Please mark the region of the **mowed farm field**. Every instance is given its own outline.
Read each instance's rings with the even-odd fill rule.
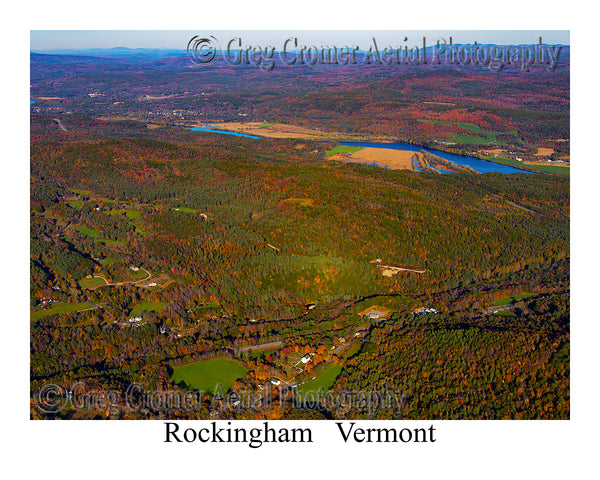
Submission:
[[[129,314],[131,316],[136,316],[140,315],[143,311],[150,311],[159,312],[167,306],[168,302],[153,302],[143,301],[133,307]]]
[[[330,155],[329,159],[346,162],[368,164],[375,164],[381,167],[387,167],[396,170],[414,170],[414,158],[421,158],[422,154],[418,152],[381,148],[375,148],[367,147],[353,152],[347,152]]]
[[[225,123],[211,123],[211,125],[219,129],[234,131],[240,133],[249,134],[263,137],[276,138],[319,139],[327,139],[329,135],[324,132],[300,126],[281,124],[274,124],[258,122],[249,122],[245,123],[239,122],[229,122]]]
[[[312,392],[314,394],[328,392],[334,384],[336,379],[340,374],[343,368],[339,365],[330,364],[325,367],[316,377],[299,386],[299,391],[303,394],[308,394]]]
[[[45,309],[33,310],[30,311],[30,318],[32,321],[37,320],[41,318],[58,314],[64,314],[83,311],[91,310],[96,308],[95,306],[89,303],[68,304],[58,302],[53,307]]]
[[[172,376],[172,380],[176,383],[183,381],[188,387],[205,392],[213,392],[220,386],[225,393],[230,389],[235,381],[245,375],[247,370],[244,366],[232,360],[222,357],[212,359],[175,367]]]

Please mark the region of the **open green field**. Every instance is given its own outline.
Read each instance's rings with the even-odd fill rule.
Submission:
[[[495,305],[506,305],[512,303],[514,303],[520,300],[530,297],[535,296],[534,294],[525,293],[520,295],[515,296],[507,297],[493,301],[492,304]]]
[[[477,136],[461,135],[457,134],[453,134],[453,140],[457,143],[471,145],[481,145],[489,143],[495,143],[502,144],[506,142],[497,141],[493,138],[484,138]]]
[[[99,262],[103,265],[108,265],[106,266],[112,265],[119,262],[120,261],[118,258],[112,257],[108,257],[104,259]]]
[[[273,126],[276,124],[272,123],[264,123],[258,126],[261,128],[264,128]]]
[[[511,317],[516,317],[516,315],[513,311],[509,310],[506,310],[495,313],[494,315],[504,316]]]
[[[67,204],[71,207],[75,209],[81,209],[83,205],[83,202],[81,201],[73,201],[71,202],[67,202]]]
[[[506,142],[498,141],[496,137],[502,133],[500,132],[483,130],[478,125],[468,122],[455,122],[419,119],[416,121],[445,125],[455,125],[461,128],[469,130],[473,133],[481,136],[475,137],[467,135],[461,135],[454,133],[453,136],[454,140],[459,143],[475,145],[489,143],[493,142],[501,144]]]
[[[512,166],[517,168],[521,167],[525,167],[529,168],[529,165],[525,165],[521,162],[505,157],[494,157],[483,155],[479,155],[478,159],[479,158],[483,160],[489,161],[500,164]]]
[[[342,366],[330,364],[325,367],[317,376],[314,380],[311,380],[299,386],[299,392],[306,394],[310,392],[327,392],[333,385],[336,379],[342,371]]]
[[[145,236],[149,235],[149,232],[140,226],[136,224],[135,227],[135,232],[140,235]]]
[[[108,245],[124,245],[126,242],[119,240],[115,240],[103,238],[100,238],[100,232],[96,230],[80,225],[72,227],[76,230],[82,234],[90,237],[94,239],[98,242]]]
[[[136,271],[132,271],[128,267],[127,272],[124,276],[121,281],[136,281],[141,280],[149,276],[146,271],[141,269],[140,269]]]
[[[518,168],[525,168],[546,173],[551,173],[569,175],[570,173],[570,167],[563,166],[547,165],[534,165],[528,164],[504,157],[488,157],[484,155],[480,155],[479,158],[489,161],[506,165],[512,166]]]
[[[80,225],[72,227],[79,232],[85,235],[96,239],[99,238],[100,234],[97,230],[91,229],[87,227]]]
[[[563,166],[545,165],[527,165],[528,168],[546,173],[553,173],[557,174],[570,175],[570,167]]]
[[[224,393],[228,391],[236,380],[245,375],[247,369],[235,361],[221,357],[176,367],[173,372],[172,379],[175,383],[182,381],[192,388],[205,392],[214,392],[220,384]]]
[[[220,307],[220,304],[218,303],[206,303],[195,308],[194,311],[197,313],[201,313],[206,310],[208,310]]]
[[[166,302],[151,302],[143,301],[133,307],[133,308],[128,315],[135,316],[139,316],[142,312],[147,311],[156,311],[156,312],[160,311],[166,307],[168,303]]]
[[[137,210],[125,209],[112,209],[106,212],[111,215],[121,215],[125,214],[128,219],[135,220],[140,218],[141,216],[141,212]]]
[[[83,288],[95,288],[106,285],[106,283],[103,278],[85,278],[79,281],[79,285]]]
[[[83,195],[87,195],[91,194],[91,191],[87,190],[83,190],[70,188],[67,190],[69,190],[77,194]]]
[[[125,245],[126,242],[119,240],[106,239],[102,238],[104,239],[97,239],[97,241],[106,245]]]
[[[287,203],[296,204],[305,207],[313,206],[314,204],[314,200],[309,198],[289,198],[285,200],[282,202]]]
[[[339,145],[325,152],[327,156],[340,153],[353,153],[357,151],[361,150],[365,147],[357,147],[349,146]]]
[[[38,310],[32,310],[30,314],[30,319],[33,321],[45,317],[58,314],[63,314],[77,312],[86,310],[95,309],[94,305],[87,303],[71,304],[61,303],[56,303],[51,308]]]
[[[361,348],[361,343],[359,342],[354,342],[349,348],[344,351],[343,358],[347,359],[351,357],[358,352]]]

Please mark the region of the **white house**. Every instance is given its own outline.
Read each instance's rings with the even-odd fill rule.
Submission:
[[[385,313],[381,311],[377,310],[371,310],[367,315],[368,318],[371,319],[377,319],[383,317],[385,317]]]

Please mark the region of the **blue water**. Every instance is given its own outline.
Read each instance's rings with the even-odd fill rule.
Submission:
[[[206,126],[202,127],[190,127],[190,130],[197,131],[201,131],[213,133],[218,133],[230,135],[255,139],[258,139],[262,137],[252,135],[244,134],[236,132],[217,129],[216,127]]]
[[[30,99],[30,105],[36,102],[35,101],[34,99]]]
[[[434,155],[441,157],[458,165],[469,166],[478,173],[497,172],[506,174],[517,173],[532,173],[509,166],[496,163],[467,156],[448,153],[443,151],[405,143],[386,143],[364,142],[340,142],[341,145],[391,149],[417,152],[424,150]],[[218,133],[255,139],[262,138],[258,136],[245,134],[236,132],[218,129],[219,128],[207,125],[202,127],[188,127],[194,131],[202,131],[212,133]],[[453,173],[440,166],[439,173]],[[416,171],[423,171],[415,164]],[[379,166],[374,163],[370,165]]]
[[[526,171],[517,169],[513,167],[462,155],[458,155],[445,152],[438,150],[423,147],[405,143],[385,143],[363,142],[340,142],[341,145],[377,148],[385,148],[399,150],[418,152],[422,150],[426,151],[434,155],[441,157],[458,165],[469,166],[479,173],[496,172],[508,174],[513,173],[532,173]],[[447,170],[443,170],[443,173],[448,173]]]

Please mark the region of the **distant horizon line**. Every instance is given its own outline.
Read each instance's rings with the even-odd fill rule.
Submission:
[[[132,47],[117,46],[113,47],[70,47],[46,49],[30,49],[30,53],[42,53],[68,51],[83,51],[100,50],[104,51],[109,50],[149,50],[172,51],[176,51],[187,52],[186,48],[176,47]],[[514,46],[537,45],[537,43],[515,43],[511,44],[501,43],[490,43],[478,43],[478,45],[485,46]],[[563,46],[570,47],[570,43],[549,43],[544,42],[545,45]],[[472,45],[475,43],[466,43],[454,43],[455,46],[468,45]],[[425,48],[432,48],[436,45],[432,44]],[[338,45],[331,45],[332,48]],[[358,49],[361,51],[368,51],[366,50]],[[340,46],[341,49],[344,46]],[[291,51],[295,49],[290,49]]]

